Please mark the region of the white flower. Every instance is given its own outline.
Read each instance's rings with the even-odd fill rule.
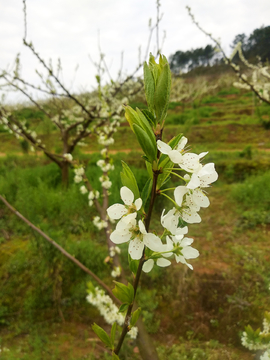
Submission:
[[[120,189],[120,194],[121,198],[125,205],[121,204],[115,204],[111,206],[107,209],[107,213],[110,218],[113,219],[119,219],[125,215],[126,215],[133,212],[139,211],[142,205],[142,199],[140,198],[136,199],[134,203],[133,204],[134,199],[134,195],[132,191],[128,188],[125,186]]]
[[[82,176],[78,175],[75,175],[74,180],[75,183],[78,183],[82,181],[82,179],[83,181]]]
[[[132,339],[136,339],[138,333],[138,329],[137,327],[133,327],[129,330],[128,334]]]
[[[89,207],[93,206],[93,200],[89,200]]]
[[[179,186],[174,190],[174,194],[175,200],[178,206],[186,205],[187,206],[191,209],[196,212],[200,210],[200,207],[208,207],[210,204],[208,197],[204,194],[204,192],[200,189],[191,190],[184,186]],[[184,198],[185,195],[185,200]]]
[[[111,276],[115,278],[120,276],[121,274],[121,267],[117,266],[119,267],[114,267],[114,269],[111,273]]]
[[[86,194],[88,191],[86,187],[84,186],[86,185],[82,185],[80,188],[80,192],[83,194]]]
[[[270,350],[268,350],[265,352],[264,353],[260,358],[260,360],[270,360]]]
[[[105,181],[101,183],[101,184],[103,188],[107,189],[111,188],[112,184],[112,182],[108,180]]]
[[[95,190],[94,191],[90,191],[88,195],[88,198],[89,200],[98,199],[100,195],[99,191]]]
[[[118,223],[115,230],[111,233],[110,240],[116,244],[124,243],[129,241],[129,247],[128,251],[132,259],[140,259],[143,252],[144,246],[146,246],[153,251],[161,252],[163,248],[163,245],[160,239],[155,235],[151,233],[147,233],[144,225],[141,220],[137,223],[136,219],[137,213],[131,213],[122,218]]]
[[[160,140],[157,141],[157,146],[160,152],[169,156],[170,160],[174,163],[179,165],[182,169],[189,172],[193,172],[199,169],[200,165],[200,159],[205,156],[207,152],[202,153],[198,155],[193,153],[185,153],[183,156],[182,153],[184,152],[184,148],[187,142],[187,138],[186,137],[182,137],[179,142],[176,148],[177,149],[172,149],[169,145],[165,143]]]
[[[82,177],[84,174],[84,168],[82,167],[81,167],[74,169],[74,171],[75,175],[82,178]]]
[[[173,250],[176,246],[179,248],[180,252],[178,252],[174,253],[176,261],[178,264],[180,262],[187,265],[189,268],[193,270],[193,266],[192,265],[187,263],[186,259],[192,259],[197,258],[199,255],[199,251],[190,246],[193,242],[193,239],[185,237],[182,236],[184,235],[178,235],[176,236],[166,237],[167,243],[167,251]],[[169,254],[164,254],[164,256],[170,256],[173,254],[171,253],[167,253]]]
[[[72,162],[73,158],[73,156],[71,154],[67,153],[62,156],[67,160],[67,161]]]
[[[199,171],[192,174],[192,175],[188,184],[187,183],[187,188],[191,189],[195,189],[199,187],[203,188],[205,187],[209,187],[211,183],[215,182],[218,178],[218,175],[215,169],[214,164],[215,163],[209,163],[203,166],[201,164]]]

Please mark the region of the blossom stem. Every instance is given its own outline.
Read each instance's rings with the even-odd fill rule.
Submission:
[[[134,303],[138,286],[140,278],[142,272],[142,268],[145,261],[145,257],[144,250],[141,258],[133,284],[134,292],[134,296],[133,301],[128,307],[121,335],[115,350],[114,351],[115,354],[118,355],[121,349],[124,340],[126,335],[129,330],[129,323],[131,316]],[[160,171],[158,170],[153,170],[153,182],[150,203],[146,217],[145,224],[146,231],[148,232],[152,213],[153,208],[155,199],[157,194],[156,190],[158,175],[159,177]]]
[[[165,191],[175,190],[175,186],[174,188],[169,188],[161,190],[160,189],[160,193],[167,192]]]
[[[172,174],[178,177],[186,182],[188,181],[182,177],[178,174],[172,171],[171,174]]]
[[[172,202],[173,202],[173,203],[177,208],[178,206],[174,200],[164,193],[162,193],[160,194],[166,197]]]

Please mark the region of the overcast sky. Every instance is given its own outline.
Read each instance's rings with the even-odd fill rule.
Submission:
[[[75,66],[79,66],[73,86],[73,90],[88,89],[95,85],[95,78],[96,70],[88,57],[98,61],[98,32],[102,51],[105,56],[111,72],[114,77],[120,65],[121,52],[124,52],[124,70],[132,71],[138,62],[138,47],[142,47],[142,55],[144,56],[149,34],[148,27],[149,19],[156,20],[156,0],[26,0],[27,5],[28,41],[32,41],[36,49],[45,60],[51,59],[56,65],[58,57],[62,59],[64,79],[66,84],[69,88],[73,82]],[[230,45],[237,34],[244,33],[248,35],[256,28],[269,25],[270,13],[270,0],[265,0],[167,0],[161,0],[160,12],[164,14],[160,26],[160,43],[165,30],[166,37],[162,51],[167,57],[178,50],[187,50],[193,48],[205,46],[211,42],[205,35],[200,32],[192,22],[185,7],[190,6],[196,18],[204,29],[220,40],[226,52],[230,52]],[[12,64],[17,53],[21,54],[23,76],[30,82],[37,84],[35,73],[36,68],[41,68],[29,49],[23,47],[22,40],[24,31],[23,20],[23,5],[22,0],[0,0],[0,69],[6,69]],[[154,34],[150,50],[154,52],[156,34]]]

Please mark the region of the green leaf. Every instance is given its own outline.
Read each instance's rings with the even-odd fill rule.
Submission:
[[[152,178],[149,178],[145,184],[145,185],[141,193],[141,197],[143,202],[143,207],[144,207],[151,192],[152,187],[153,183],[153,182]]]
[[[125,303],[120,306],[118,311],[119,313],[126,312],[129,306],[129,304]]]
[[[153,75],[146,62],[144,64],[144,82],[145,92],[147,103],[149,108],[152,113],[154,112],[154,101],[155,85],[155,81]]]
[[[115,321],[113,325],[112,324],[111,333],[111,339],[112,349],[114,349],[115,334],[116,334],[117,323]]]
[[[129,282],[127,286],[121,283],[114,281],[115,285],[115,287],[112,291],[115,296],[123,303],[127,303],[130,304],[133,302],[134,298],[134,291],[133,287]]]
[[[138,308],[137,310],[133,312],[130,322],[130,326],[132,327],[135,326],[136,323],[139,317],[141,312],[141,308]]]
[[[112,360],[120,360],[120,359],[114,352],[112,355]]]
[[[127,105],[125,108],[125,116],[133,132],[134,130],[133,126],[134,124],[141,125],[141,123],[140,118],[135,110],[131,107]]]
[[[131,271],[134,275],[136,275],[140,261],[141,260],[134,260],[129,256],[131,255],[128,255],[129,263],[129,267]]]
[[[156,147],[156,138],[154,134],[153,130],[149,123],[147,119],[144,115],[140,110],[139,108],[136,108],[136,111],[140,118],[141,124],[141,126],[146,133],[147,133],[153,144],[155,144]]]
[[[140,193],[138,187],[136,179],[132,171],[127,164],[123,161],[122,162],[122,167],[123,169],[121,173],[120,173],[122,184],[127,187],[133,192],[135,200],[136,198],[137,200],[140,196]]]
[[[169,103],[170,94],[171,88],[171,74],[170,69],[168,64],[165,64],[158,79],[155,91],[154,100],[154,107],[157,119],[157,123],[164,120],[166,116]]]
[[[92,326],[92,328],[93,330],[100,339],[107,347],[112,348],[112,345],[110,337],[108,335],[101,327],[94,323]]]
[[[140,143],[141,147],[145,154],[149,159],[152,162],[157,159],[157,148],[156,144],[153,144],[150,137],[148,135],[143,129],[135,124],[134,123],[133,129],[134,127],[134,132],[137,138],[139,143]]]
[[[141,111],[149,122],[150,125],[151,123],[151,126],[156,127],[156,120],[153,114],[148,110],[146,109],[145,109],[141,110]]]

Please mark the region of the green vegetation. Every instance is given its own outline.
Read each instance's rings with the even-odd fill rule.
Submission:
[[[200,103],[171,103],[168,110],[168,126],[164,135],[166,141],[181,130],[189,140],[188,144],[196,154],[209,149],[205,162],[215,162],[220,180],[208,190],[211,206],[202,212],[203,221],[200,226],[191,226],[189,234],[196,239],[201,256],[194,261],[194,273],[183,266],[176,265],[164,270],[156,269],[148,275],[143,277],[140,289],[138,303],[143,305],[142,315],[157,347],[161,360],[195,359],[204,360],[242,359],[251,360],[254,355],[241,346],[239,334],[248,323],[255,328],[260,326],[264,311],[270,309],[269,292],[270,274],[269,270],[270,200],[270,149],[269,131],[262,121],[268,119],[269,109],[264,105],[254,104],[252,96],[247,93],[225,86],[204,97]],[[70,360],[89,359],[108,359],[91,329],[91,324],[95,321],[106,327],[96,309],[86,302],[86,285],[90,278],[28,227],[0,202],[0,337],[1,359],[9,360],[64,359]],[[92,220],[95,213],[88,205],[87,196],[81,194],[70,171],[70,187],[64,191],[61,186],[61,170],[41,154],[25,154],[22,147],[13,136],[0,127],[0,193],[18,210],[111,286],[110,266],[104,262],[107,254],[103,233],[95,230]],[[145,185],[144,162],[137,151],[138,147],[134,135],[125,123],[119,129],[112,147],[115,169],[112,173],[112,188],[111,203],[119,202],[121,159],[130,165],[136,176],[140,189]],[[87,139],[87,146],[76,151],[74,156],[86,166],[87,175],[93,182],[101,170],[96,166],[100,149],[95,139]],[[51,148],[57,149],[59,141],[53,128],[48,128],[44,121],[43,128],[36,129],[46,140],[50,139]],[[139,359],[135,342],[129,339],[122,352],[122,360]],[[158,210],[167,206],[166,200],[158,198],[153,219],[153,230],[159,231]],[[33,121],[41,115],[32,109],[23,108],[20,113],[29,121]],[[123,255],[122,262],[127,269],[127,260]],[[131,107],[141,106],[140,100]],[[93,184],[98,188],[100,182]]]

